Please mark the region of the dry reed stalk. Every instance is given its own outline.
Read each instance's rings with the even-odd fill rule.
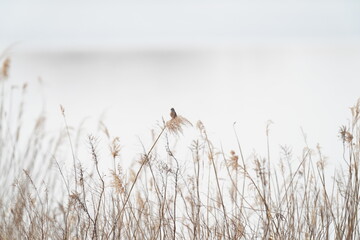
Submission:
[[[266,129],[267,157],[263,158],[254,154],[254,170],[244,158],[237,133],[234,128],[238,149],[226,156],[221,146],[222,161],[217,161],[217,155],[203,125],[199,126],[201,140],[195,140],[191,148],[193,161],[190,166],[176,158],[175,149],[170,149],[168,137],[172,135],[181,135],[183,126],[190,125],[179,115],[172,115],[172,119],[165,123],[142,159],[136,173],[129,170],[130,187],[117,161],[121,148],[117,137],[111,140],[109,130],[102,124],[102,129],[110,144],[110,161],[114,168],[110,170],[109,182],[100,170],[102,163],[97,152],[97,138],[89,136],[90,154],[93,160],[93,172],[89,173],[80,160],[75,158],[77,146],[72,150],[75,176],[75,187],[71,186],[65,169],[61,167],[54,151],[62,144],[54,141],[55,148],[44,148],[41,143],[46,142],[43,117],[38,119],[25,147],[18,143],[24,140],[22,120],[24,112],[24,103],[15,106],[17,117],[12,127],[13,131],[8,131],[7,119],[3,113],[8,110],[4,107],[0,112],[1,131],[0,152],[3,162],[10,162],[9,168],[1,170],[0,182],[5,183],[4,176],[8,176],[8,170],[17,174],[21,165],[27,162],[35,166],[19,174],[13,189],[6,184],[1,190],[0,201],[0,239],[120,239],[252,239],[256,238],[279,239],[358,239],[360,235],[359,225],[360,187],[359,175],[360,153],[360,102],[351,108],[352,119],[349,126],[341,126],[339,133],[343,148],[345,169],[337,171],[333,181],[326,176],[326,160],[319,145],[312,150],[305,139],[305,148],[299,159],[292,159],[291,147],[281,147],[279,166],[275,166],[274,150],[270,148],[269,128]],[[43,170],[47,167],[46,159],[54,159],[61,179],[57,181],[67,194],[64,199],[49,198],[57,193],[49,182],[37,180],[36,175],[42,171],[36,171],[37,166]],[[166,129],[169,135],[165,135],[166,156],[154,151]],[[72,146],[69,130],[65,119],[68,140]],[[63,118],[66,111],[61,107]],[[147,175],[149,169],[151,174]]]

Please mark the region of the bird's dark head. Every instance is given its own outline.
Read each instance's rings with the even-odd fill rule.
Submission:
[[[171,111],[175,111],[174,108],[171,108]]]

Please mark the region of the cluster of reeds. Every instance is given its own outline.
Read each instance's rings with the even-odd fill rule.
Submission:
[[[313,148],[306,145],[298,158],[294,157],[290,147],[282,146],[280,159],[271,158],[270,148],[264,157],[258,155],[244,156],[237,131],[234,124],[234,150],[226,152],[212,143],[202,122],[197,123],[198,136],[190,145],[192,159],[180,159],[169,143],[174,137],[181,141],[183,128],[190,124],[184,117],[178,116],[162,124],[156,131],[152,144],[140,156],[131,169],[124,169],[120,158],[121,148],[119,137],[112,137],[104,126],[102,133],[109,140],[109,157],[100,157],[98,136],[89,135],[87,139],[90,155],[84,159],[78,154],[78,133],[69,127],[66,118],[66,109],[62,106],[60,110],[64,121],[63,130],[56,136],[49,136],[44,127],[45,117],[41,116],[33,126],[33,131],[27,135],[22,133],[24,109],[24,101],[12,101],[11,92],[15,90],[8,81],[9,60],[4,60],[1,67],[0,141],[0,239],[285,239],[358,239],[360,235],[358,220],[359,199],[360,101],[351,109],[352,121],[349,126],[340,127],[338,143],[343,145],[343,159],[338,159],[339,165],[332,179],[326,171],[326,161],[319,146]],[[104,161],[111,161],[112,168],[106,171],[101,166]],[[156,151],[160,144],[164,145],[167,154],[163,155]],[[270,142],[269,123],[265,132],[265,141]],[[25,95],[26,85],[21,90]]]

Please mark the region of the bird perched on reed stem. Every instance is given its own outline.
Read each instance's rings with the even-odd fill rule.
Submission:
[[[167,124],[165,125],[169,132],[175,135],[177,135],[183,131],[183,126],[189,125],[192,126],[191,122],[189,121],[185,118],[180,115],[177,115],[174,108],[169,109],[172,111],[170,113],[171,119],[165,123]]]
[[[173,119],[177,117],[177,113],[175,112],[174,108],[171,108],[171,111],[170,115],[172,119]]]

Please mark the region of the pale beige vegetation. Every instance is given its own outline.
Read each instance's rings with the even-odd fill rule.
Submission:
[[[44,127],[45,117],[40,115],[29,136],[23,134],[23,117],[26,112],[22,102],[12,104],[8,94],[12,85],[9,72],[10,61],[2,59],[0,77],[1,84],[0,121],[0,239],[231,239],[360,239],[359,218],[359,186],[360,102],[351,108],[352,122],[339,129],[339,144],[343,144],[343,159],[338,159],[339,164],[335,176],[329,179],[325,167],[325,160],[319,147],[305,146],[303,152],[294,157],[290,147],[282,146],[280,159],[271,158],[270,150],[265,158],[257,155],[244,156],[235,126],[234,131],[234,150],[226,152],[212,143],[202,122],[197,122],[198,137],[194,139],[190,148],[192,158],[179,160],[175,151],[169,144],[170,139],[177,138],[181,141],[183,129],[191,125],[186,118],[179,116],[163,122],[154,132],[153,142],[140,156],[130,169],[125,169],[119,157],[121,153],[121,137],[112,137],[105,125],[101,133],[109,142],[109,153],[112,169],[106,171],[101,168],[101,163],[110,159],[102,159],[98,153],[98,137],[90,135],[88,139],[92,169],[84,167],[86,159],[80,159],[77,152],[79,132],[69,127],[66,121],[66,108],[61,107],[58,115],[64,119],[64,129],[56,136],[51,136]],[[67,155],[64,151],[72,156],[70,168],[62,165]],[[267,125],[264,137],[268,143],[271,136]],[[159,147],[166,148],[166,154],[162,155],[155,150]],[[10,113],[17,118],[10,120]],[[21,89],[26,92],[26,84]],[[55,169],[58,174],[50,174]]]

